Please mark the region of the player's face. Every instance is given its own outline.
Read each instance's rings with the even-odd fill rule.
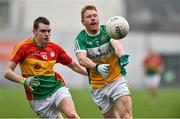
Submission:
[[[51,31],[50,26],[42,23],[39,23],[39,28],[35,30],[33,30],[33,32],[35,36],[35,37],[39,44],[44,45],[46,45],[48,42],[50,38],[50,33]]]
[[[84,14],[84,16],[82,20],[82,24],[84,25],[86,29],[89,33],[94,34],[98,33],[99,29],[99,17],[97,11],[93,10],[86,10]]]

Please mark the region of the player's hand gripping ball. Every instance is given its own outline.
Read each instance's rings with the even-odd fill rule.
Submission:
[[[108,34],[111,38],[116,39],[118,40],[123,38],[126,37],[129,31],[129,25],[127,21],[124,17],[118,16],[114,16],[110,18],[109,18],[106,24],[106,30]]]

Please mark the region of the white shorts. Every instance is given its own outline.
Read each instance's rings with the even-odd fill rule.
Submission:
[[[161,77],[160,74],[156,74],[154,75],[147,75],[145,81],[146,88],[147,87],[155,87],[159,86]]]
[[[69,96],[71,97],[70,92],[69,93],[68,88],[64,87],[62,87],[59,89],[53,94],[45,99],[35,100],[33,100],[29,101],[31,106],[33,110],[39,117],[44,118],[57,118],[58,116],[59,114],[60,116],[60,111],[58,110],[58,106],[61,101],[66,97],[70,97]]]
[[[120,79],[116,80],[111,83],[107,84],[108,85],[102,88],[96,89],[91,89],[91,95],[94,101],[98,106],[100,109],[102,113],[106,113],[111,107],[114,101],[118,99],[120,97],[126,95],[130,95],[130,93],[128,87],[127,81],[124,77],[120,77]]]

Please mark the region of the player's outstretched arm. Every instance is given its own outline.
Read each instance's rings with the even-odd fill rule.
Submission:
[[[81,74],[84,75],[88,75],[88,74],[85,67],[82,66],[78,63],[74,61],[71,62],[71,63],[67,65],[67,66],[76,72]]]
[[[122,44],[120,40],[111,40],[111,44],[114,49],[117,56],[122,56],[120,55],[125,54],[125,52]]]
[[[15,68],[16,68],[17,64],[11,61],[9,61],[7,68],[5,71],[4,76],[5,78],[12,81],[17,83],[21,83],[22,85],[22,79],[24,78],[14,72]]]
[[[131,55],[125,54],[125,52],[123,46],[120,40],[111,40],[111,43],[115,51],[115,54],[118,56],[119,64],[121,68],[121,73],[124,75],[126,75],[126,71],[125,67],[129,62],[129,56]]]
[[[34,76],[31,76],[27,78],[24,78],[15,73],[14,70],[16,68],[17,64],[11,61],[8,63],[8,66],[5,72],[4,77],[7,78],[7,79],[12,81],[18,83],[29,86],[32,91],[34,89],[31,87],[36,87],[41,84],[39,83],[38,79],[34,78]]]

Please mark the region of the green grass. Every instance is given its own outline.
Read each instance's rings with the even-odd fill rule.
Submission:
[[[132,95],[133,107],[133,117],[138,118],[154,118],[152,117],[161,118],[180,118],[180,112],[179,114],[180,106],[180,89],[161,89],[157,98],[154,103],[151,103],[149,96],[145,90],[131,90]],[[24,91],[22,88],[0,88],[0,118],[4,118],[8,117],[13,118],[32,118],[37,116],[32,112],[32,111],[27,100],[26,99]],[[77,111],[79,114],[81,118],[102,118],[102,115],[92,100],[90,93],[88,90],[71,90],[72,95],[74,100]]]
[[[25,95],[24,90],[23,88],[0,88],[0,118],[4,118],[8,117],[12,118],[13,116],[13,118],[28,117],[36,117],[36,116],[32,111],[27,100],[26,99]]]
[[[153,103],[151,99],[149,96],[146,91],[136,91],[132,92],[133,98],[132,96],[133,104],[133,111],[134,117],[139,118],[148,118],[146,117],[153,118],[180,118],[180,112],[179,114],[180,106],[180,89],[161,89],[158,94],[157,100],[156,98]]]

